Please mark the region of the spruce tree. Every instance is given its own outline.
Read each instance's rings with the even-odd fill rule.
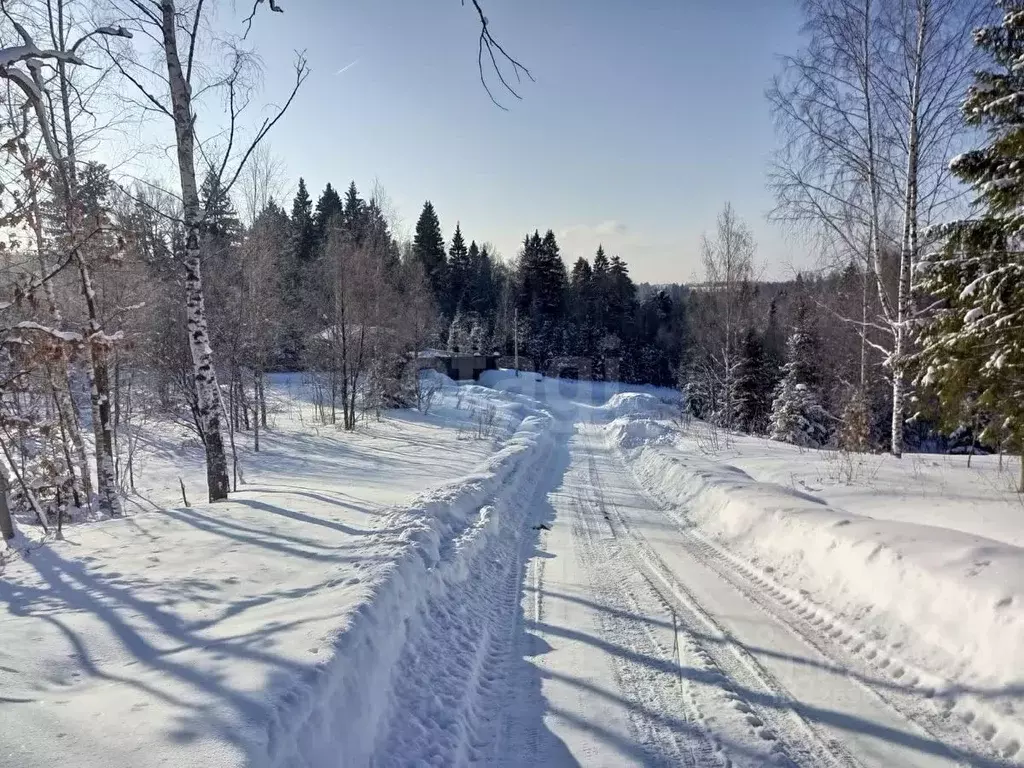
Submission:
[[[277,363],[289,370],[294,370],[298,367],[302,352],[301,329],[303,325],[302,318],[307,312],[304,299],[306,286],[313,279],[312,266],[315,256],[315,238],[312,203],[304,179],[300,177],[288,226],[288,238],[281,268],[282,276],[282,301],[286,314],[281,343],[281,358]]]
[[[479,272],[482,267],[480,249],[475,240],[472,240],[467,250],[467,274],[462,299],[462,303],[468,312],[479,314],[478,309],[480,304],[479,289]]]
[[[352,180],[346,192],[341,211],[342,216],[341,221],[343,226],[346,230],[354,243],[361,245],[365,240],[370,222],[367,203],[359,197],[356,185]]]
[[[777,388],[771,411],[770,427],[772,439],[805,447],[817,448],[825,444],[829,436],[831,418],[821,404],[818,389],[819,376],[816,367],[818,356],[818,341],[812,326],[807,304],[801,296],[798,305],[795,325],[787,343],[787,360],[783,368],[783,377]]]
[[[472,279],[472,286],[470,292],[471,299],[468,304],[469,309],[483,320],[487,325],[493,325],[498,303],[498,292],[493,261],[486,245],[478,248],[474,240],[470,246],[469,251]]]
[[[571,326],[571,336],[568,353],[593,361],[595,345],[593,273],[590,263],[581,256],[574,264],[569,279],[569,308],[568,315]]]
[[[565,265],[560,254],[560,250],[552,230],[548,230],[541,242],[540,258],[538,263],[540,282],[538,286],[542,309],[545,316],[553,321],[561,319],[565,307],[566,291],[568,281]]]
[[[525,318],[539,317],[541,313],[537,297],[539,291],[541,263],[541,243],[539,232],[535,231],[532,235],[528,235],[524,238],[522,250],[519,255],[517,266],[517,288],[516,305],[521,315]]]
[[[592,273],[592,294],[594,305],[595,331],[603,336],[606,329],[608,312],[607,305],[610,288],[610,264],[602,245],[599,245],[593,260]]]
[[[315,245],[318,255],[322,254],[323,249],[326,245],[329,227],[336,222],[340,222],[344,209],[343,203],[337,192],[330,183],[328,183],[317,202],[313,218],[313,225]]]
[[[574,264],[570,278],[570,284],[574,293],[574,299],[583,299],[588,294],[593,273],[590,264],[585,257],[580,257]]]
[[[538,368],[544,368],[554,356],[564,351],[562,323],[566,302],[567,275],[554,234],[550,229],[542,238],[537,231],[525,238],[517,269],[517,293],[516,304],[521,322],[525,322],[528,326],[525,345],[521,345]]]
[[[461,225],[457,222],[456,228],[448,254],[447,287],[447,293],[449,300],[449,308],[452,313],[466,310],[465,303],[471,279],[471,260],[461,230]]]
[[[611,260],[608,275],[609,282],[607,290],[606,302],[609,308],[607,329],[623,340],[629,335],[630,325],[635,309],[636,288],[630,277],[626,263],[616,254]]]
[[[290,260],[299,265],[306,265],[312,262],[315,238],[314,234],[312,202],[307,190],[304,179],[300,177],[297,192],[293,202],[290,220],[289,251]]]
[[[210,253],[220,256],[226,248],[240,244],[242,227],[229,195],[223,188],[218,177],[212,172],[208,172],[200,188],[200,199],[204,213],[202,233],[207,240]]]
[[[592,269],[595,279],[600,280],[604,279],[610,271],[610,264],[602,245],[599,246],[595,256]]]
[[[987,411],[991,416],[980,437],[994,442],[1007,435],[1010,449],[1024,451],[1024,253],[1022,248],[1024,181],[1019,169],[1024,159],[1024,125],[1020,106],[1024,100],[1024,70],[1019,66],[1024,54],[1024,3],[1017,0],[1000,3],[1004,13],[1000,24],[979,29],[974,36],[975,44],[989,55],[994,67],[977,71],[962,110],[969,125],[987,132],[988,140],[981,148],[964,153],[951,162],[951,171],[973,189],[979,217],[950,223],[936,233],[945,237],[945,247],[923,260],[921,291],[938,302],[938,308],[919,332],[921,373],[919,381],[935,394],[946,426],[955,429],[964,419],[963,403],[973,403],[975,412]],[[1024,492],[1024,465],[1021,461],[1020,489]]]
[[[769,369],[770,360],[761,334],[755,328],[747,328],[740,350],[740,360],[736,376],[733,382],[734,390],[732,400],[734,411],[733,426],[750,434],[761,434],[766,431],[772,407],[773,378]]]
[[[449,305],[447,290],[447,266],[444,241],[439,220],[432,204],[428,199],[424,204],[421,214],[417,222],[413,243],[413,255],[420,263],[430,286],[435,305],[447,313]]]

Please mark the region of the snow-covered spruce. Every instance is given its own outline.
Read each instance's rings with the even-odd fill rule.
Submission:
[[[770,419],[770,435],[772,439],[805,447],[821,447],[827,440],[830,433],[830,417],[821,405],[816,391],[817,375],[816,369],[817,337],[809,326],[808,310],[802,304],[797,316],[797,324],[787,342],[787,360],[783,368],[783,375],[772,404]]]

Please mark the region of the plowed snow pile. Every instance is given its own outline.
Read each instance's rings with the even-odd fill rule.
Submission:
[[[548,455],[548,417],[523,403],[444,380],[428,415],[403,410],[348,433],[318,424],[298,387],[280,397],[282,404],[258,454],[246,454],[247,488],[219,505],[165,506],[123,519],[65,529],[66,541],[36,543],[21,557],[5,564],[0,580],[0,767],[39,768],[58,762],[77,768],[105,768],[362,765],[397,707],[408,708],[408,698],[396,693],[409,638],[420,636],[427,602],[447,593],[462,601],[467,579],[485,563],[502,562],[526,511],[512,502],[530,485],[530,471]],[[195,451],[169,440],[150,453],[138,485],[172,501],[179,473],[196,500],[187,472],[201,466]],[[156,441],[174,429],[163,424],[149,439]]]
[[[633,473],[655,498],[727,557],[732,552],[753,563],[767,581],[791,591],[792,601],[806,600],[842,632],[849,632],[852,642],[901,682],[948,695],[954,713],[975,724],[1004,754],[1017,756],[1024,739],[1024,715],[1009,698],[1024,686],[1024,549],[958,530],[858,515],[830,505],[806,492],[756,480],[742,470],[711,457],[676,428],[674,440],[667,435],[674,427],[638,413],[608,425],[608,438],[621,449]],[[912,504],[904,488],[892,491],[891,504]]]

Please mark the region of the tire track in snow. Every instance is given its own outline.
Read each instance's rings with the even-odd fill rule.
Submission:
[[[623,693],[640,703],[641,709],[634,715],[634,726],[641,741],[647,743],[652,752],[659,753],[667,765],[708,766],[716,765],[729,768],[731,762],[724,752],[721,740],[714,735],[693,694],[693,684],[678,675],[676,654],[666,634],[670,607],[645,590],[646,580],[637,580],[637,572],[624,566],[622,545],[609,535],[610,525],[601,526],[594,512],[602,509],[596,499],[581,494],[573,502],[573,534],[582,543],[583,559],[589,569],[595,592],[602,604],[611,609],[601,612],[601,622],[606,640],[629,649],[632,658],[615,655],[616,677]],[[660,659],[656,674],[650,674],[651,659]],[[715,672],[705,665],[704,671],[711,677]],[[652,614],[658,616],[654,625],[649,618]],[[658,637],[657,627],[662,628],[662,637]]]
[[[589,573],[594,590],[602,605],[614,610],[601,612],[600,620],[606,642],[623,647],[630,655],[618,654],[614,656],[615,672],[619,691],[638,705],[630,715],[636,739],[651,755],[650,764],[698,766],[726,764],[725,759],[718,759],[716,746],[709,736],[700,711],[687,696],[676,675],[672,674],[673,655],[659,640],[650,622],[644,620],[645,613],[630,585],[630,575],[621,569],[621,551],[617,544],[603,536],[592,513],[599,508],[595,501],[579,493],[571,502],[573,535],[581,544],[581,558]],[[650,660],[662,660],[662,664],[652,672]]]
[[[808,646],[830,660],[837,670],[842,669],[858,684],[937,740],[948,746],[964,765],[1014,765],[1009,760],[1019,749],[1019,742],[1011,740],[1007,754],[999,755],[992,744],[998,730],[989,723],[985,713],[987,706],[976,706],[967,697],[963,700],[941,694],[942,681],[901,660],[898,653],[884,645],[883,638],[873,637],[844,621],[796,590],[783,587],[754,565],[718,547],[676,520],[673,510],[665,508],[692,554],[765,612],[785,625]]]
[[[884,637],[858,628],[857,623],[838,616],[809,598],[804,592],[786,587],[756,565],[708,540],[684,522],[678,508],[643,491],[652,504],[663,512],[692,556],[786,628],[808,648],[820,655],[836,673],[840,672],[914,726],[948,750],[948,756],[963,765],[990,767],[1020,765],[1022,729],[1000,729],[1000,700],[984,701],[975,696],[947,690],[948,682],[903,660],[898,647],[887,646]],[[639,488],[643,487],[620,450],[614,450],[616,457]]]
[[[589,444],[586,449],[590,481],[611,533],[633,565],[643,576],[647,586],[680,620],[678,631],[685,639],[688,660],[711,674],[710,684],[693,688],[697,709],[720,709],[724,698],[741,719],[740,728],[753,732],[759,740],[771,745],[761,753],[763,759],[781,765],[850,767],[860,765],[842,746],[823,736],[793,709],[793,701],[784,687],[748,653],[729,640],[729,636],[674,577],[658,556],[639,535],[633,532],[614,503],[608,502],[592,448]],[[735,740],[737,722],[727,724],[727,733]],[[719,641],[712,643],[702,639],[710,635]],[[745,755],[733,755],[740,762]]]
[[[923,753],[933,754],[944,763],[989,768],[1013,764],[997,753],[991,742],[997,731],[965,704],[958,713],[960,724],[953,717],[954,700],[936,694],[937,680],[901,661],[891,649],[886,651],[879,640],[847,625],[796,591],[781,586],[745,560],[712,544],[683,523],[676,508],[652,497],[633,474],[621,452],[612,450],[618,462],[652,507],[663,512],[678,542],[690,556],[784,628],[822,661],[821,666],[849,681],[893,714],[893,720],[910,726],[909,734]],[[658,559],[660,573],[671,580],[671,571]],[[1008,749],[1019,749],[1018,742],[1012,739]]]

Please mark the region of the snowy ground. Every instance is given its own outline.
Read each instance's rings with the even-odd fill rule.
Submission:
[[[0,585],[0,764],[96,766],[217,765],[292,766],[438,765],[987,766],[1024,764],[1024,511],[993,458],[909,457],[903,461],[807,452],[676,423],[673,392],[543,379],[488,373],[481,385],[449,386],[429,416],[398,412],[351,435],[313,428],[297,383],[280,382],[276,424],[259,457],[246,457],[247,486],[227,504],[181,507],[177,478],[198,471],[198,455],[164,434],[144,471],[148,513],[83,528],[8,565]]]
[[[847,454],[835,451],[808,451],[761,438],[739,435],[717,435],[715,449],[708,427],[695,422],[682,432],[677,444],[679,449],[714,458],[743,470],[758,481],[776,483],[814,496],[858,515],[949,528],[1024,547],[1024,496],[1015,492],[1020,467],[1018,457],[977,456],[909,454],[902,460],[888,455]]]
[[[185,432],[163,424],[148,431],[140,464],[139,508],[153,510],[129,518],[69,529],[65,541],[32,548],[26,556],[8,564],[0,579],[0,751],[2,766],[52,765],[55,754],[72,766],[225,765],[258,764],[288,720],[268,730],[297,688],[336,653],[332,646],[393,569],[418,504],[466,486],[465,478],[504,446],[524,415],[518,405],[479,399],[450,387],[426,416],[406,411],[366,424],[354,436],[315,424],[299,379],[285,379],[275,388],[274,430],[263,438],[262,452],[245,458],[247,485],[226,504],[202,505],[201,454]],[[178,477],[183,477],[192,507],[182,508]],[[479,426],[479,415],[495,412],[490,428]]]

